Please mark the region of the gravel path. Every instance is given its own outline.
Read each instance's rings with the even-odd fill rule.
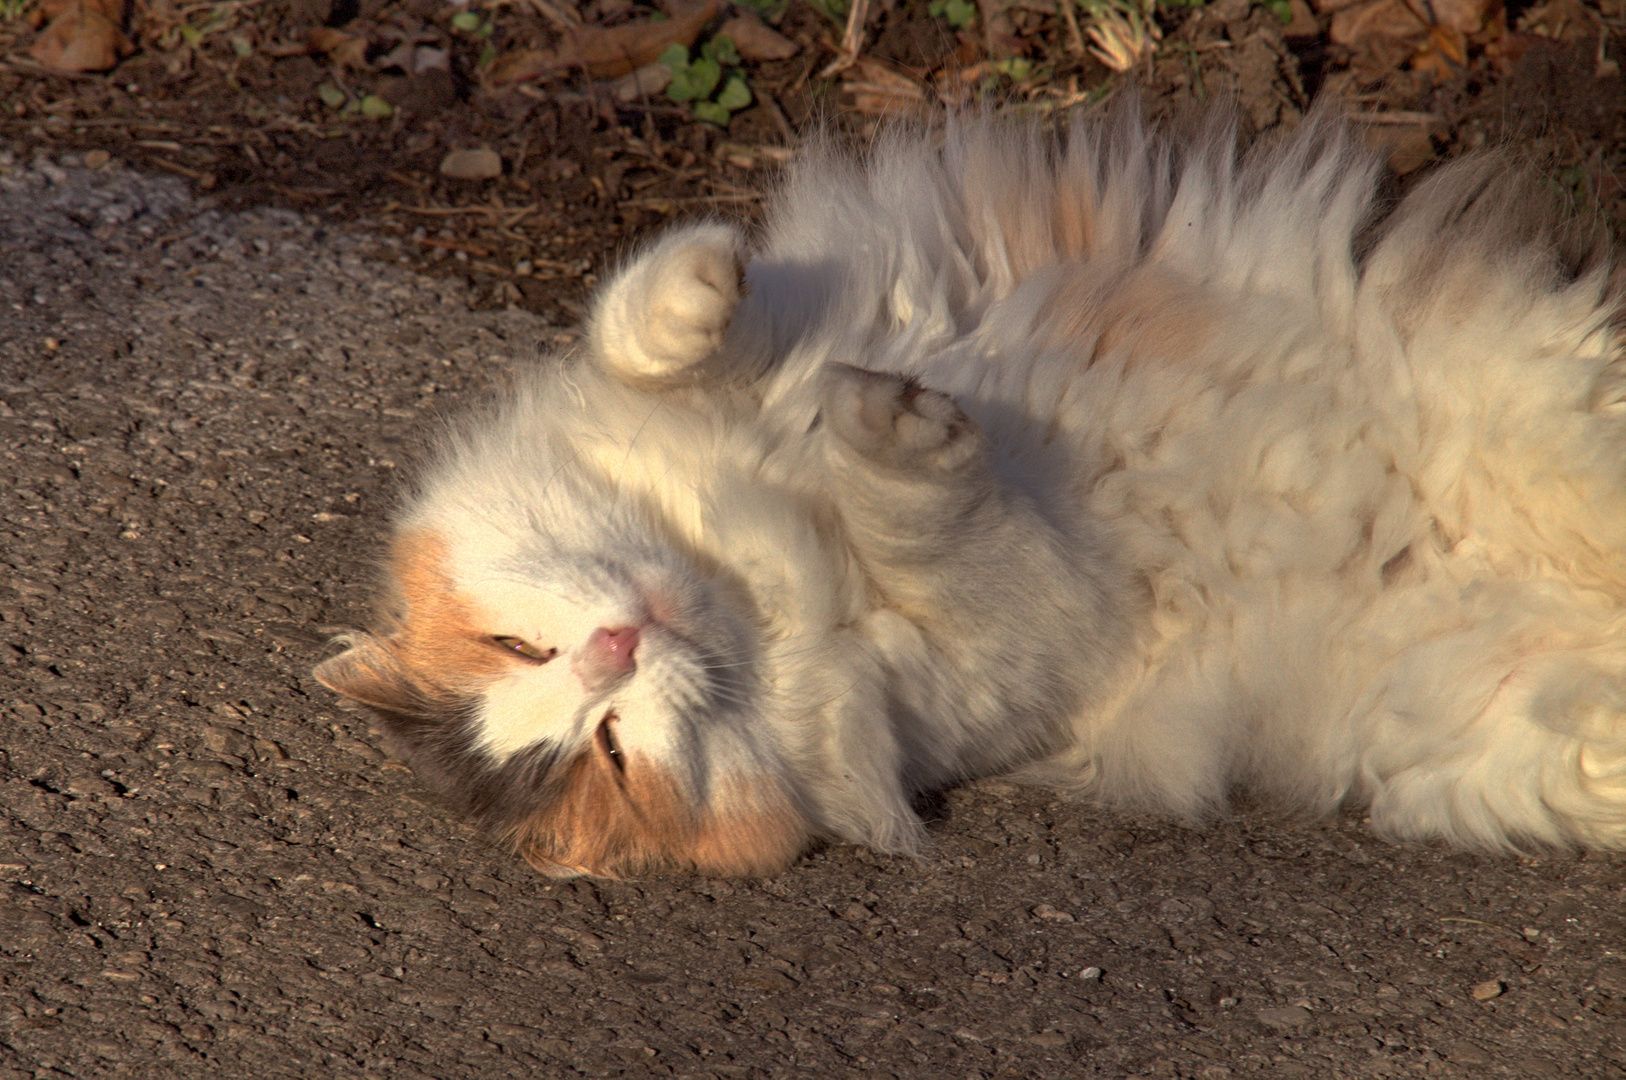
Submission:
[[[463,284],[407,273],[389,247],[286,212],[219,213],[168,179],[0,159],[0,684],[0,1077],[457,1077],[558,1076],[1195,1077],[1626,1076],[1626,857],[1491,859],[1385,845],[1353,818],[1296,826],[1252,809],[1203,833],[1112,815],[997,782],[948,793],[936,808],[935,847],[918,863],[836,846],[767,881],[550,882],[478,840],[375,749],[364,716],[346,711],[308,675],[331,628],[359,621],[396,473],[431,414],[570,332],[519,312],[472,313]]]

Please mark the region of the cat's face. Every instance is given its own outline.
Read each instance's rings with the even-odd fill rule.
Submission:
[[[569,552],[549,543],[516,544],[502,533],[471,541],[470,530],[430,524],[399,535],[390,562],[399,615],[386,633],[361,635],[318,672],[324,682],[379,711],[398,746],[426,779],[549,872],[618,875],[672,865],[721,875],[766,872],[783,866],[803,848],[808,831],[770,730],[755,722],[763,694],[749,612],[723,594],[728,590],[659,548]]]

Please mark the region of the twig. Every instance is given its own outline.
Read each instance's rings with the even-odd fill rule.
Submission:
[[[857,61],[863,42],[864,27],[868,17],[869,0],[852,0],[844,33],[838,49],[838,56],[820,74],[820,78],[829,78],[848,68]]]
[[[1074,0],[1057,0],[1058,5],[1067,31],[1068,39],[1068,53],[1076,57],[1082,57],[1086,55],[1087,49],[1086,44],[1074,11]]]

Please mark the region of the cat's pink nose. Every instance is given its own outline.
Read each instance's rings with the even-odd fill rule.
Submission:
[[[633,653],[640,639],[640,632],[636,626],[613,629],[601,628],[593,632],[589,639],[589,646],[602,652],[608,661],[625,669],[634,666]]]
[[[636,665],[634,653],[640,639],[640,629],[635,626],[614,628],[599,628],[593,631],[576,657],[572,667],[579,678],[590,687],[596,688],[633,670]]]

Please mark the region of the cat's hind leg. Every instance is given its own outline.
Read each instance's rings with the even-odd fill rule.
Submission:
[[[689,375],[721,350],[744,291],[743,238],[737,229],[719,224],[705,224],[676,230],[634,259],[604,291],[593,315],[590,340],[601,362],[622,378],[662,382]]]
[[[1504,626],[1472,625],[1406,651],[1386,673],[1370,698],[1372,726],[1361,762],[1361,779],[1375,829],[1400,838],[1443,839],[1460,846],[1494,850],[1535,846],[1626,848],[1626,642],[1621,641],[1622,612],[1602,610],[1592,633],[1578,634],[1557,619],[1509,635]],[[1591,607],[1608,608],[1610,602],[1594,596]]]

